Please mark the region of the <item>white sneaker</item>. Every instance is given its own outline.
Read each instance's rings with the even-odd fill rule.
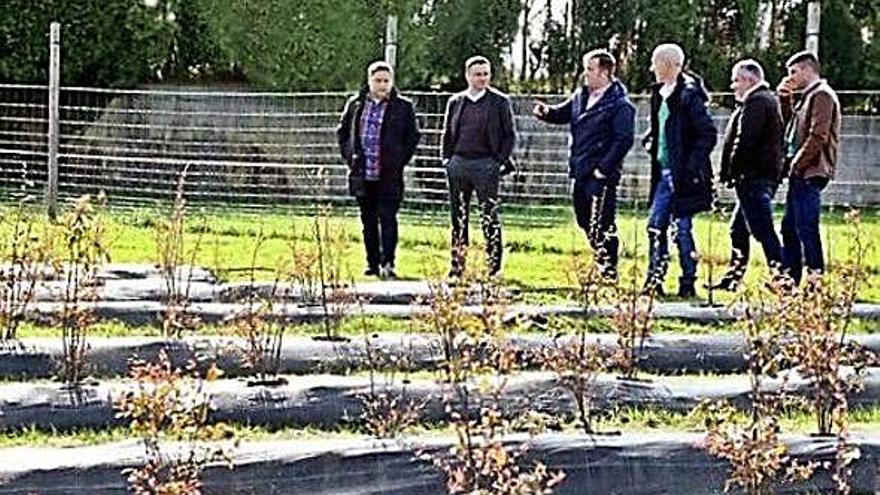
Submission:
[[[396,274],[393,267],[390,263],[386,263],[380,267],[379,276],[381,279],[388,280],[392,280],[396,279]]]

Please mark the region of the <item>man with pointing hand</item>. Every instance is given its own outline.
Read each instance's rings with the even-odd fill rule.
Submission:
[[[566,102],[552,106],[539,102],[534,103],[533,114],[542,121],[554,124],[569,124],[571,136],[570,145],[569,175],[574,181],[572,197],[577,223],[585,232],[603,276],[610,280],[616,280],[619,244],[616,225],[617,186],[621,176],[624,158],[634,142],[635,107],[628,97],[626,87],[615,77],[616,61],[610,52],[601,49],[587,52],[583,57],[584,83]]]

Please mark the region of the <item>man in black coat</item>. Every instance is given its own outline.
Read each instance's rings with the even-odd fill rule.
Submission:
[[[732,252],[728,271],[714,288],[724,290],[735,290],[744,276],[749,259],[750,243],[750,234],[756,238],[762,246],[769,268],[777,270],[781,268],[782,258],[782,246],[774,228],[772,216],[772,200],[780,180],[782,171],[782,144],[783,122],[779,101],[765,80],[763,70],[758,62],[750,59],[737,62],[732,69],[731,87],[739,104],[731,116],[726,129],[722,155],[720,178],[723,183],[735,190],[737,202],[731,221],[730,232]]]
[[[474,56],[465,62],[465,75],[469,88],[452,96],[447,104],[444,120],[444,129],[441,139],[441,159],[447,170],[451,215],[451,277],[458,277],[463,273],[468,242],[468,216],[471,196],[476,192],[482,211],[482,228],[486,243],[489,273],[495,275],[500,271],[502,259],[502,236],[499,215],[499,178],[514,169],[511,156],[515,141],[515,134],[511,104],[508,97],[490,86],[491,68],[489,61],[484,56]]]
[[[393,70],[390,64],[380,61],[370,65],[367,70],[368,83],[359,93],[348,100],[337,129],[337,137],[342,158],[349,165],[349,190],[357,199],[360,211],[367,262],[365,275],[394,278],[395,251],[398,239],[397,215],[403,196],[403,169],[415,153],[420,136],[412,102],[398,94],[393,85]]]
[[[644,140],[651,157],[651,207],[648,225],[650,261],[644,292],[663,295],[662,286],[668,263],[668,231],[671,220],[675,222],[675,237],[679,252],[679,260],[682,272],[679,282],[678,296],[683,297],[694,297],[698,257],[692,231],[692,217],[696,214],[710,209],[713,201],[712,172],[710,154],[717,140],[717,132],[707,108],[708,95],[698,77],[683,72],[684,54],[681,48],[674,44],[663,44],[655,48],[652,57],[652,67],[657,83],[651,89],[651,126]]]

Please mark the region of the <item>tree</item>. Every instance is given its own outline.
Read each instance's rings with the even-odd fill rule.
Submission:
[[[100,2],[84,2],[73,0],[52,0],[37,2],[26,0],[6,0],[0,4],[0,74],[0,80],[20,82],[45,82],[48,78],[48,33],[50,21],[61,22],[63,59],[62,83],[73,85],[128,86],[160,78],[162,69],[169,59],[177,32],[177,26],[171,9],[175,5],[173,0],[157,0],[149,2],[134,2],[122,0],[107,0]]]
[[[496,81],[503,81],[509,76],[501,70],[502,53],[509,48],[518,28],[518,20],[521,7],[519,0],[488,0],[477,2],[470,0],[437,0],[429,3],[417,20],[423,30],[427,49],[417,64],[427,70],[422,71],[424,78],[416,82],[421,85],[448,89],[464,87],[463,64],[468,57],[479,54],[487,57],[492,64]]]
[[[319,0],[301,0],[294,2],[271,0],[201,0],[213,34],[226,58],[252,82],[263,87],[291,90],[315,90],[350,87],[363,80],[362,73],[368,62],[381,56],[381,36],[366,9],[365,2],[356,0],[340,0],[332,3]]]

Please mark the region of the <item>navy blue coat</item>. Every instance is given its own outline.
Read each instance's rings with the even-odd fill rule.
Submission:
[[[672,211],[675,216],[684,217],[711,209],[713,197],[713,174],[710,156],[718,138],[717,132],[707,107],[709,98],[700,80],[694,76],[682,72],[679,76],[677,84],[667,101],[670,113],[666,123],[667,158],[674,178],[674,190]],[[657,131],[659,124],[659,114],[662,98],[659,91],[663,84],[657,84],[651,87],[651,127],[644,138],[651,158],[651,184],[650,197],[652,202],[661,174],[661,168],[657,156]]]
[[[402,198],[404,188],[403,173],[405,165],[410,161],[416,150],[420,135],[413,105],[411,101],[399,95],[396,88],[392,88],[380,131],[380,177],[376,193],[383,197]],[[366,87],[349,99],[343,111],[337,131],[337,135],[340,153],[349,168],[349,192],[355,196],[364,196],[366,192],[364,181],[364,160],[360,136],[360,121],[368,91]]]
[[[624,158],[634,143],[635,107],[628,98],[626,88],[619,80],[615,79],[596,104],[588,110],[582,111],[585,105],[584,98],[589,98],[585,88],[578,88],[566,102],[548,108],[548,112],[540,119],[549,123],[570,125],[571,141],[570,147],[569,174],[571,178],[580,179],[590,177],[596,168],[611,181],[615,183],[620,180]]]

